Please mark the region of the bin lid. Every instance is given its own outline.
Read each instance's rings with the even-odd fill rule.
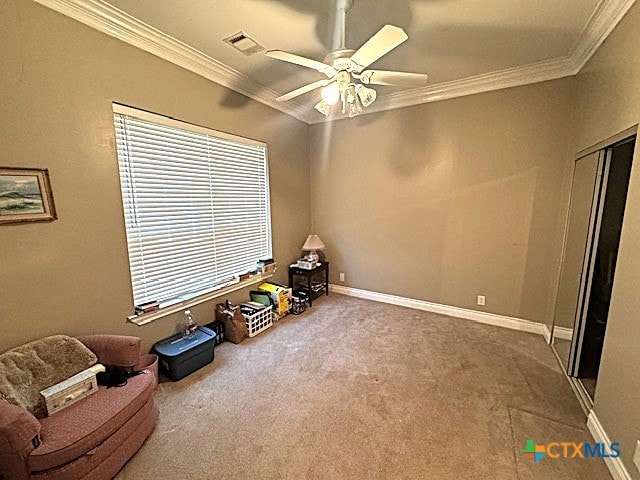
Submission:
[[[198,327],[193,337],[182,337],[182,333],[178,333],[172,336],[162,340],[153,345],[153,349],[158,353],[166,357],[172,357],[177,356],[193,348],[215,339],[216,335],[217,334],[210,329],[205,327]]]

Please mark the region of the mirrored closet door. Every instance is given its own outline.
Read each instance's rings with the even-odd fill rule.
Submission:
[[[594,199],[597,185],[601,179],[604,161],[604,152],[596,152],[577,161],[574,168],[569,214],[566,228],[564,252],[554,320],[553,344],[564,365],[568,366],[575,321],[580,293],[584,279],[582,275],[586,253],[589,248],[590,230],[594,227],[591,219],[594,214]]]
[[[592,402],[595,392],[612,291],[620,237],[635,143],[635,135],[579,158],[575,164],[565,238],[561,273],[554,319],[553,346],[567,373],[579,386],[588,402]]]

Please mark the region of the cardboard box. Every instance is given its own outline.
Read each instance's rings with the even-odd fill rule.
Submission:
[[[289,305],[290,289],[284,286],[272,283],[262,283],[258,288],[261,290],[266,291],[270,293],[274,303],[275,307],[275,312],[281,316],[286,315],[289,311]]]

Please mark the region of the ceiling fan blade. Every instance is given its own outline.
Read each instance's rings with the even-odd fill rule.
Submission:
[[[306,93],[321,87],[325,86],[330,83],[331,83],[331,79],[327,80],[320,80],[304,86],[290,92],[277,98],[276,101],[286,101]]]
[[[389,25],[385,25],[372,37],[354,53],[351,59],[359,68],[360,71],[368,66],[401,44],[409,38],[402,28]]]
[[[329,76],[335,75],[336,71],[329,65],[315,60],[278,50],[271,50],[264,53],[272,58],[302,66],[316,70]]]
[[[358,76],[363,84],[380,85],[414,87],[418,87],[426,85],[428,80],[428,74],[423,74],[391,71],[373,70],[367,70]]]

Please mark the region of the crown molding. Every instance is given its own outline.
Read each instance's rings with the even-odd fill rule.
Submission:
[[[622,19],[629,9],[632,7],[636,0],[601,0],[588,22],[579,38],[573,48],[570,56],[572,60],[575,73],[577,74],[585,65]]]
[[[345,117],[327,118],[319,115],[311,108],[294,101],[276,102],[279,93],[255,81],[238,71],[118,9],[102,1],[96,0],[33,0],[38,3],[74,19],[101,32],[116,38],[193,72],[201,76],[307,123],[312,124],[341,119]],[[380,98],[362,113],[367,114],[431,102],[572,76],[580,71],[632,6],[636,0],[601,0],[568,56],[536,63],[478,75],[466,78],[388,94]]]
[[[219,61],[174,38],[122,11],[104,2],[96,0],[33,0],[41,4],[97,30],[177,65],[221,85],[290,115],[304,122],[308,121],[308,109],[298,103],[289,101],[286,104],[275,100],[280,94]]]
[[[392,93],[379,96],[375,103],[363,110],[362,115],[454,98],[513,87],[557,79],[574,75],[572,59],[568,57],[552,60],[524,66],[511,68],[447,82]],[[314,124],[334,120],[345,119],[341,116],[332,118],[314,116],[310,123]]]
[[[544,61],[528,65],[515,67],[456,80],[388,94],[380,98],[371,106],[363,110],[363,115],[437,101],[552,80],[575,75],[582,69],[637,0],[601,0],[572,49],[570,54],[566,57]],[[319,117],[315,114],[309,123],[314,124],[345,119],[345,117]]]

